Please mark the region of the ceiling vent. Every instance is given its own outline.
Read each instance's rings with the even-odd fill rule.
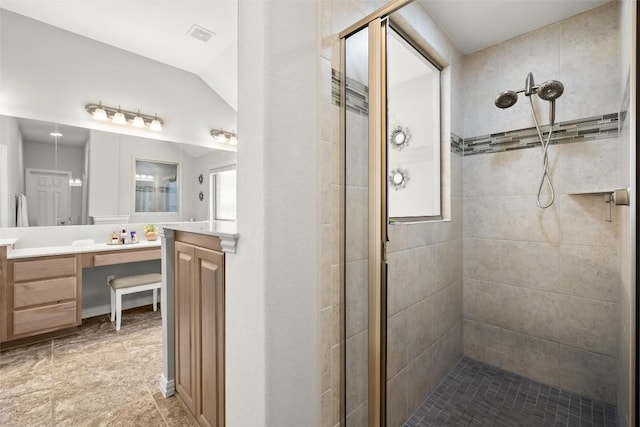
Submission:
[[[186,34],[190,36],[205,43],[206,43],[216,34],[209,30],[195,24],[194,23]]]

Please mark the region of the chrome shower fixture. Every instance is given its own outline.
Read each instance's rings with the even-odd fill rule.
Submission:
[[[561,82],[554,80],[550,80],[545,82],[540,85],[536,86],[534,81],[533,74],[529,72],[525,81],[525,88],[521,90],[515,91],[510,90],[502,92],[495,98],[495,105],[499,108],[505,109],[514,105],[517,101],[519,93],[524,93],[527,97],[536,94],[542,99],[551,102],[549,116],[551,125],[555,124],[555,100],[561,96],[564,91],[564,87]]]
[[[553,131],[553,127],[555,120],[555,101],[564,93],[564,87],[561,82],[554,80],[547,81],[538,86],[535,85],[533,74],[529,72],[525,81],[525,88],[518,91],[505,91],[499,94],[495,100],[495,105],[499,108],[505,109],[511,107],[517,102],[518,94],[523,92],[529,99],[533,118],[538,135],[543,151],[543,173],[538,187],[537,198],[537,205],[541,208],[549,208],[553,203],[555,198],[555,194],[548,168],[548,148]],[[531,96],[537,93],[540,99],[550,102],[549,116],[550,126],[546,141],[544,140],[536,114]],[[541,200],[542,189],[546,182],[549,192],[549,200],[543,203]]]

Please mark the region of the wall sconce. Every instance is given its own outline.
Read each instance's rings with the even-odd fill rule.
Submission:
[[[82,180],[81,180],[77,178],[75,179],[69,179],[69,186],[72,187],[82,187]]]
[[[232,145],[237,147],[237,134],[234,132],[228,132],[221,129],[211,129],[210,133],[214,140],[219,143]]]
[[[97,104],[87,104],[84,109],[91,114],[94,119],[102,121],[107,121],[111,120],[113,123],[124,125],[130,123],[133,127],[144,128],[148,126],[150,130],[161,131],[164,124],[163,120],[157,117],[157,113],[155,116],[140,113],[140,111],[135,112],[124,110],[122,110],[119,105],[118,108],[103,106],[101,103]]]

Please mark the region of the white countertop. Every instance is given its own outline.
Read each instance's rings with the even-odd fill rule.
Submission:
[[[71,245],[59,246],[39,247],[14,249],[8,254],[7,259],[14,259],[34,257],[60,255],[93,252],[103,252],[134,249],[140,249],[156,247],[160,247],[161,243],[160,239],[153,241],[141,240],[137,244],[113,245],[105,243],[97,243],[86,245]],[[5,240],[13,240],[11,239],[2,239]]]
[[[19,239],[11,238],[6,238],[4,239],[0,239],[0,246],[13,246],[18,240]]]
[[[236,231],[236,222],[216,221],[213,222],[200,222],[192,223],[170,224],[162,224],[163,228],[179,231],[191,232],[194,233],[214,236],[227,239],[236,239],[240,236]]]
[[[220,221],[214,221],[212,222],[203,222],[172,224],[162,224],[163,229],[187,232],[204,235],[214,236],[220,238],[221,247],[223,252],[228,253],[236,253],[236,248],[239,237],[239,235],[236,230],[236,222]]]

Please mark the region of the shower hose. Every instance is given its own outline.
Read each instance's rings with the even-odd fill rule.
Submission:
[[[555,197],[555,193],[548,169],[548,148],[553,131],[553,123],[550,123],[549,133],[545,142],[538,122],[531,95],[529,98],[532,114],[543,151],[543,173],[538,187],[536,203],[538,207],[545,209],[549,207],[553,204]],[[541,192],[546,181],[550,194],[550,198],[547,203],[541,203]]]

